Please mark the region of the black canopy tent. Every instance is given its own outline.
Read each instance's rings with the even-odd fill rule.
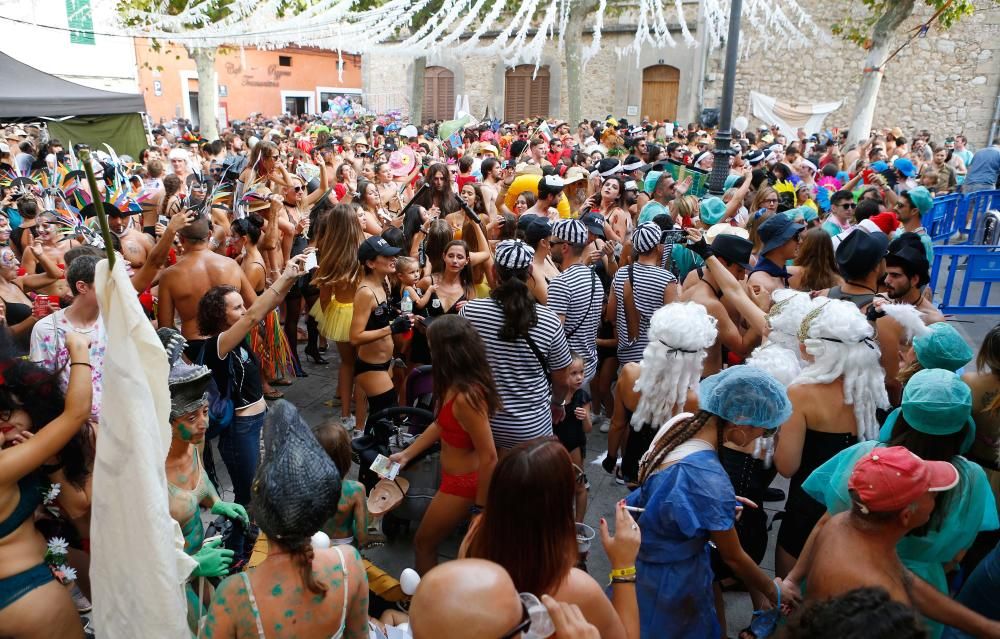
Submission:
[[[120,153],[129,153],[136,157],[146,143],[145,134],[140,113],[146,111],[143,95],[112,92],[80,85],[43,72],[0,52],[0,76],[4,81],[4,91],[0,93],[0,121],[31,120],[45,119],[51,136],[59,138],[62,142],[85,143],[98,148],[104,143],[108,143]]]

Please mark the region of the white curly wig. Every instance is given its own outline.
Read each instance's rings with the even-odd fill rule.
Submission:
[[[692,302],[667,304],[652,315],[648,332],[649,342],[645,348],[640,366],[640,373],[633,389],[642,395],[630,422],[637,432],[644,424],[660,425],[682,409],[686,399],[688,390],[697,390],[707,349],[715,343],[718,333],[715,318],[707,313],[702,305]]]
[[[770,329],[766,343],[773,343],[793,352],[800,361],[798,332],[804,317],[817,306],[817,301],[811,298],[809,294],[791,289],[776,289],[772,294],[772,304],[767,315],[767,322]]]
[[[897,322],[905,330],[905,338],[907,342],[911,342],[915,337],[919,337],[929,334],[931,329],[923,322],[923,313],[910,304],[889,304],[881,305],[880,309]]]
[[[845,403],[853,406],[859,439],[863,441],[877,438],[879,428],[876,419],[876,409],[890,407],[885,385],[885,373],[880,364],[880,350],[873,338],[875,329],[853,303],[845,300],[826,300],[806,315],[800,327],[799,338],[814,361],[808,363],[793,383],[800,384],[828,384],[842,377]]]
[[[803,367],[798,351],[783,347],[776,342],[770,342],[754,349],[750,357],[746,359],[746,365],[762,369],[769,373],[781,383],[787,387],[797,378]]]

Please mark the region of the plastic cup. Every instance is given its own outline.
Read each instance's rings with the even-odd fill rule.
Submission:
[[[586,561],[591,545],[592,541],[596,535],[596,531],[590,526],[580,523],[576,523],[576,538],[581,561]]]
[[[531,623],[530,627],[523,635],[523,639],[544,639],[551,636],[555,633],[555,627],[547,609],[543,603],[533,593],[520,593],[519,595],[528,612]]]

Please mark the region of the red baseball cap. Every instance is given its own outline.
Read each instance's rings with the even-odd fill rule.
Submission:
[[[848,488],[856,493],[863,511],[880,512],[890,512],[900,510],[909,505],[928,492],[941,492],[953,488],[959,481],[958,471],[951,463],[944,461],[925,461],[902,446],[874,448],[856,463],[848,481]]]

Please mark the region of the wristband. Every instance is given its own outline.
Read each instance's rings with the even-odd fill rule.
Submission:
[[[626,577],[634,577],[636,574],[636,569],[634,565],[629,567],[620,569],[614,569],[610,572],[609,577],[611,579]]]
[[[633,584],[633,585],[637,583],[637,577],[633,575],[634,576],[628,577],[616,577],[611,579],[611,584]]]
[[[484,511],[485,507],[477,504],[473,504],[469,509],[470,515],[476,515],[480,514]]]
[[[72,362],[71,361],[70,366],[75,366],[79,365],[81,366],[85,366],[92,369],[92,365],[88,363],[84,362]]]

